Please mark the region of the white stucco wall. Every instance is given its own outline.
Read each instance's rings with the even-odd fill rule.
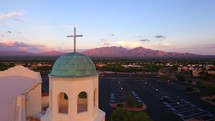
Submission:
[[[25,96],[23,95],[21,95],[17,97],[16,106],[15,115],[15,119],[14,117],[15,121],[26,121],[26,109],[25,104],[26,106],[25,101]]]
[[[29,91],[26,96],[27,100],[26,101],[26,116],[28,117],[36,115],[40,113],[42,108],[42,104],[41,93],[41,85],[39,82],[36,86],[35,84],[36,87],[34,87],[31,89]]]
[[[41,112],[41,79],[40,74],[39,72],[35,72],[29,69],[22,66],[16,66],[7,70],[3,71],[0,72],[0,82],[2,87],[0,89],[0,97],[5,97],[1,99],[0,104],[1,108],[5,109],[2,114],[0,110],[0,114],[1,120],[8,120],[13,119],[14,121],[14,112],[17,112],[16,106],[15,106],[17,97],[21,95],[24,95],[27,99],[25,103],[26,104],[25,109],[27,116],[32,116],[36,115]]]
[[[49,79],[50,79],[49,83],[50,91],[49,97],[50,101],[50,119],[53,121],[94,121],[98,116],[99,112],[98,105],[98,75],[94,75],[96,76],[85,77],[77,78],[58,78],[50,76]],[[69,101],[69,109],[68,114],[63,114],[58,112],[58,96],[61,92],[65,93],[68,95]],[[83,91],[87,93],[88,105],[88,110],[85,112],[77,113],[77,101],[79,93]],[[95,88],[97,90],[96,93],[97,97],[96,100],[96,104],[94,107],[94,92]],[[105,117],[105,116],[106,115],[102,116]]]

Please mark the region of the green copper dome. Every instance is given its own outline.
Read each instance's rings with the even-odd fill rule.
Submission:
[[[95,75],[97,74],[96,69],[94,64],[90,58],[82,54],[78,53],[68,53],[58,58],[54,64],[52,68],[51,75],[51,76],[60,77],[83,77]]]

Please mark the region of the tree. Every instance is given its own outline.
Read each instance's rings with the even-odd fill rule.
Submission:
[[[158,66],[150,64],[148,65],[143,65],[143,70],[146,72],[158,72],[159,69],[163,67],[162,66]]]
[[[3,71],[8,69],[16,65],[12,64],[7,65],[0,62],[0,71]]]
[[[208,96],[209,94],[210,98],[211,100],[212,98],[212,97],[215,93],[215,86],[213,85],[205,85],[205,90]]]
[[[33,70],[37,71],[50,71],[52,68],[52,66],[43,66],[39,67],[37,67],[37,68]]]
[[[184,75],[180,74],[179,74],[175,77],[180,81],[185,81],[185,79]]]
[[[135,102],[132,95],[129,93],[127,97],[127,102],[126,103],[128,107],[134,107],[135,106]]]
[[[146,112],[134,112],[128,111],[121,109],[116,109],[111,113],[110,120],[111,121],[150,121],[150,118]]]
[[[197,84],[203,91],[204,93],[205,91],[206,95],[210,96],[211,100],[212,98],[212,97],[215,93],[215,85],[213,85],[200,81],[198,81]]]

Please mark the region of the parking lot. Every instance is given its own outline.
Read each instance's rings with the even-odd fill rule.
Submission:
[[[125,80],[113,80],[115,79],[111,80],[111,88],[110,101],[110,105],[115,104],[126,102],[127,97],[130,93],[136,103],[141,103],[143,102],[140,97],[136,94],[136,92],[132,90],[132,87],[128,85],[128,84],[123,81]]]
[[[191,103],[177,96],[161,96],[160,99],[161,102],[173,112],[177,115],[183,120],[186,121],[184,120],[193,119],[197,119],[201,120],[199,119],[206,121],[210,121],[214,120],[212,118],[212,114]]]
[[[191,113],[193,108],[193,111],[193,112],[200,113],[202,108],[203,113],[204,111],[210,113],[208,114],[213,114],[215,111],[215,107],[205,102],[200,99],[198,94],[188,94],[184,92],[186,85],[186,84],[178,82],[179,81],[172,81],[162,80],[159,78],[150,77],[143,79],[139,79],[135,78],[139,75],[132,75],[126,74],[122,75],[118,74],[107,74],[104,76],[100,77],[99,86],[99,100],[100,104],[99,107],[106,112],[107,116],[108,117],[109,117],[112,110],[111,106],[110,108],[111,95],[114,95],[114,97],[118,97],[115,95],[123,95],[122,90],[129,91],[134,91],[138,96],[147,106],[146,112],[149,114],[150,118],[154,121],[181,121],[185,120],[189,118],[189,116],[192,117],[192,115],[187,113]],[[179,103],[180,106],[177,107],[176,104],[172,104],[171,103],[171,108],[168,107],[159,100],[160,97],[165,95],[170,96],[179,96],[181,100],[182,99]],[[113,100],[116,102],[121,99],[122,101],[126,98],[114,98],[117,100]],[[203,119],[208,119],[207,116],[202,116]],[[178,113],[172,110],[176,109],[175,110],[181,113]],[[200,109],[200,112],[196,112],[199,110],[194,110],[195,109]],[[116,82],[120,80],[120,83]],[[184,105],[180,105],[181,102]],[[172,106],[176,106],[174,108]],[[191,110],[191,112],[188,111]],[[119,92],[117,93],[114,92]],[[181,116],[184,115],[183,117]]]

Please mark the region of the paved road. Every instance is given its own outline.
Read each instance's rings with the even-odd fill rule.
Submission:
[[[100,90],[100,100],[99,98],[100,104],[100,108],[106,112],[108,117],[110,115],[111,111],[111,109],[109,105],[110,101],[111,85],[111,81],[119,79],[126,85],[129,85],[140,97],[145,103],[148,107],[146,111],[150,116],[153,121],[181,121],[180,117],[175,114],[168,108],[162,103],[159,101],[159,97],[164,95],[173,96],[179,96],[184,99],[201,108],[213,114],[215,110],[214,111],[215,107],[210,105],[211,104],[206,103],[199,99],[199,95],[198,94],[196,95],[188,94],[184,92],[184,88],[186,87],[186,84],[175,81],[167,81],[159,80],[159,78],[151,78],[151,77],[145,80],[138,80],[136,77],[140,75],[131,74],[133,75],[125,74],[127,75],[119,74],[114,74],[110,75],[106,75],[100,78],[99,86]]]
[[[110,79],[100,78],[99,85],[99,108],[106,112],[106,117],[109,117],[112,109],[111,108],[109,104],[110,104],[110,92],[111,94],[110,89],[111,88],[110,85],[111,84],[110,81],[111,83]]]

